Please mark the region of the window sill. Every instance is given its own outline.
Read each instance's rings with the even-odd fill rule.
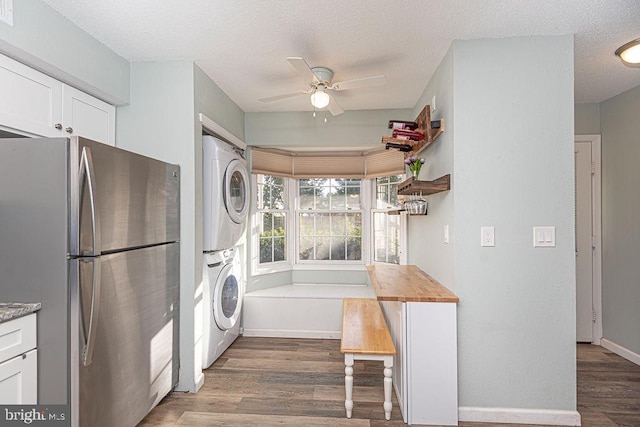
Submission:
[[[353,264],[342,264],[337,262],[335,263],[311,263],[295,264],[292,268],[292,270],[325,270],[330,271],[341,270],[366,271],[366,267],[363,263]]]

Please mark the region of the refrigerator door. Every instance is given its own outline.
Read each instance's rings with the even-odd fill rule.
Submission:
[[[81,343],[92,321],[96,323],[91,361],[86,365],[79,361],[79,414],[81,427],[134,426],[177,384],[178,348],[179,243],[167,244],[100,256],[100,292],[97,301],[93,296],[95,263],[79,261],[79,284],[81,308]],[[91,319],[89,307],[92,302],[99,305],[99,315]]]
[[[166,163],[107,145],[75,136],[71,141],[70,151],[72,182],[79,182],[80,190],[72,204],[76,220],[72,222],[72,238],[70,243],[72,255],[90,256],[113,252],[124,249],[140,247],[179,240],[179,166]]]

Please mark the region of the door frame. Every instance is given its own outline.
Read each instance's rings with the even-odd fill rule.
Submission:
[[[575,135],[574,143],[591,143],[591,156],[594,167],[592,175],[592,224],[593,248],[592,255],[593,259],[592,276],[593,309],[595,316],[595,321],[593,324],[593,344],[600,345],[603,334],[602,309],[602,210],[601,187],[601,135]]]

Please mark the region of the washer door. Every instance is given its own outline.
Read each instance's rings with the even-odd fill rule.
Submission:
[[[246,219],[249,207],[249,182],[247,170],[243,163],[239,159],[234,159],[229,164],[225,172],[224,180],[223,195],[225,207],[232,221],[239,224]]]
[[[226,264],[223,268],[218,277],[213,294],[212,308],[215,321],[219,329],[224,330],[230,329],[237,323],[240,313],[242,301],[240,284],[233,271],[233,264]]]

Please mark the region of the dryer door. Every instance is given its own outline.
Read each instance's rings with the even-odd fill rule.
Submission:
[[[232,221],[239,224],[246,220],[250,202],[249,197],[250,193],[248,173],[246,167],[242,161],[235,159],[230,162],[225,172],[224,179],[224,184],[223,191],[225,207]]]
[[[223,268],[218,277],[213,294],[212,308],[215,321],[219,329],[224,330],[232,328],[237,322],[239,318],[242,302],[242,291],[239,279],[234,273],[233,264],[226,264]]]

